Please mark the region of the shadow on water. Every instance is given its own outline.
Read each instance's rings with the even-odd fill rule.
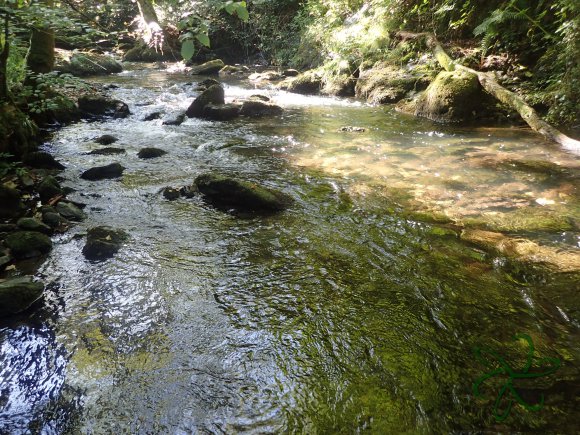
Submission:
[[[348,100],[295,96],[264,89],[286,110],[281,118],[218,123],[188,118],[180,127],[162,126],[160,121],[141,121],[149,112],[184,110],[194,95],[189,77],[145,69],[102,80],[118,82],[115,96],[128,102],[133,114],[129,119],[71,125],[58,132],[47,146],[67,167],[65,184],[78,190],[72,197],[87,204],[89,218],[55,241],[55,248],[40,272],[50,285],[44,302],[44,319],[13,319],[0,326],[0,431],[20,433],[348,433],[369,430],[374,433],[440,433],[458,431],[569,431],[579,416],[580,303],[577,297],[578,274],[551,273],[538,267],[529,268],[463,244],[454,226],[429,225],[407,217],[407,199],[445,207],[464,217],[482,213],[477,204],[493,195],[514,199],[519,189],[530,193],[528,201],[569,192],[557,209],[573,215],[574,192],[550,180],[490,168],[489,157],[504,152],[502,165],[523,149],[539,159],[542,153],[568,159],[522,132],[434,129],[434,125]],[[188,186],[198,174],[208,171],[226,173],[282,190],[297,200],[286,213],[264,217],[248,216],[242,219],[209,207],[199,198],[165,201],[159,191],[165,186]],[[497,378],[485,385],[483,398],[474,398],[471,384],[488,369],[474,358],[473,347],[491,346],[519,367],[527,349],[511,337],[520,331],[531,335],[538,358],[559,358],[563,366],[551,376],[516,385],[532,403],[543,393],[546,405],[536,413],[514,405],[508,420],[496,423],[491,409],[501,387]],[[126,230],[132,238],[113,260],[94,264],[80,256],[85,229],[103,223]],[[122,179],[93,183],[78,178],[83,169],[111,162],[111,157],[86,154],[99,146],[92,139],[105,133],[116,135],[127,154],[117,158],[127,169]],[[144,146],[162,147],[169,154],[149,162],[138,159],[137,152]],[[257,92],[230,82],[225,95],[231,99]],[[572,235],[552,241],[571,250],[578,238],[573,230]],[[368,128],[364,134],[337,132],[344,124]]]

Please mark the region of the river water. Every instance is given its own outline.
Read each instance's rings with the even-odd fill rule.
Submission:
[[[97,80],[118,85],[112,94],[129,104],[132,114],[128,119],[74,124],[59,130],[45,146],[66,166],[64,184],[77,190],[70,197],[87,205],[88,219],[54,239],[54,249],[37,274],[48,284],[45,298],[35,312],[0,323],[0,433],[167,434],[212,433],[436,433],[466,431],[528,431],[572,433],[580,414],[580,303],[577,274],[553,272],[487,253],[458,239],[453,225],[439,226],[413,215],[417,211],[497,225],[512,235],[521,235],[564,252],[578,250],[578,206],[577,159],[521,129],[461,129],[441,126],[352,100],[298,96],[233,81],[226,84],[226,100],[262,93],[284,107],[284,116],[255,120],[241,119],[223,123],[188,118],[182,126],[162,126],[161,120],[141,121],[149,113],[183,111],[197,94],[189,76],[148,67]],[[165,201],[160,192],[164,187],[189,185],[198,174],[210,171],[254,181],[290,194],[296,201],[288,211],[267,217],[241,217],[215,210],[199,198]],[[126,230],[132,238],[113,259],[95,264],[81,255],[86,229],[103,224]],[[511,379],[525,404],[545,403],[537,412],[515,402],[504,422],[494,419],[494,402],[500,397],[498,412],[506,410],[514,394],[499,394],[511,377],[502,372],[483,382],[480,398],[472,392],[475,380],[499,367],[541,375],[557,359],[561,366],[551,375]],[[122,179],[91,182],[78,178],[83,170],[117,161],[127,168]],[[119,156],[86,155],[99,147],[92,139],[112,133],[127,153]],[[513,159],[523,156],[530,160],[555,162],[566,168],[565,174],[519,169]],[[169,154],[155,160],[140,160],[135,154],[146,145],[162,148]],[[525,370],[528,341],[512,339],[515,334],[527,334],[536,349],[530,370]],[[545,219],[533,229],[523,227],[521,221],[538,213]],[[485,362],[475,357],[474,348],[494,349],[496,357],[484,351]],[[364,133],[337,131],[344,126],[365,127]]]

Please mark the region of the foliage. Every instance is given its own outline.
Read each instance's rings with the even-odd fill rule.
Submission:
[[[0,153],[0,180],[7,176],[13,174],[19,176],[27,175],[28,171],[22,167],[22,161],[15,161],[15,156],[9,153]]]

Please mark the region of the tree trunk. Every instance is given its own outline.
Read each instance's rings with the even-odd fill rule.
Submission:
[[[509,106],[518,112],[524,121],[529,125],[531,129],[541,134],[546,138],[561,145],[566,149],[580,154],[580,142],[565,135],[542,119],[533,108],[526,103],[523,98],[511,91],[501,86],[495,79],[494,74],[481,72],[464,66],[455,64],[453,60],[449,57],[440,44],[436,39],[434,35],[427,35],[427,43],[433,51],[434,55],[443,68],[448,71],[459,69],[475,74],[483,88],[490,94],[503,103]]]
[[[48,27],[44,27],[40,28],[34,28],[32,32],[29,49],[26,60],[28,69],[34,73],[48,73],[52,71],[54,67],[54,56],[55,43],[54,30]],[[45,4],[48,8],[53,6],[53,0],[42,0],[41,2]]]
[[[139,11],[141,16],[146,24],[154,23],[158,24],[159,22],[156,12],[150,0],[137,0]]]
[[[2,49],[0,53],[0,103],[2,103],[10,100],[8,85],[7,80],[7,65],[9,54],[10,43],[9,38],[9,15],[6,11],[4,21],[4,43]]]

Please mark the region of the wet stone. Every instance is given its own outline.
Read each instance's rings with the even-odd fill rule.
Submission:
[[[138,157],[142,159],[148,159],[157,158],[167,154],[167,152],[161,149],[153,147],[148,147],[141,149],[138,153]]]
[[[89,169],[82,174],[80,178],[92,181],[96,181],[106,179],[111,179],[121,177],[123,173],[125,168],[118,163],[113,163],[108,165],[100,167],[96,167]]]
[[[87,240],[82,252],[86,259],[98,261],[113,257],[119,250],[124,242],[128,239],[128,235],[124,231],[105,226],[98,226],[90,229],[87,234]]]
[[[25,217],[18,220],[17,223],[18,226],[21,230],[34,231],[40,232],[46,234],[51,234],[51,227],[47,225],[41,221],[35,218]]]
[[[31,276],[27,276],[10,279],[0,283],[0,316],[6,316],[20,313],[28,308],[41,297],[44,291],[44,284],[40,282],[35,282]]]
[[[51,239],[46,235],[39,232],[29,231],[18,231],[12,233],[7,236],[4,243],[10,250],[14,257],[20,259],[36,257],[49,252],[52,247]]]
[[[105,148],[94,150],[88,153],[90,155],[111,155],[122,154],[126,152],[126,150],[122,148],[110,147],[105,147]]]
[[[109,145],[113,143],[119,141],[117,140],[119,139],[114,136],[109,134],[105,134],[95,139],[95,142],[101,145]]]
[[[80,221],[86,219],[87,215],[78,207],[72,203],[61,201],[56,206],[56,210],[60,215],[69,220],[76,221]]]

